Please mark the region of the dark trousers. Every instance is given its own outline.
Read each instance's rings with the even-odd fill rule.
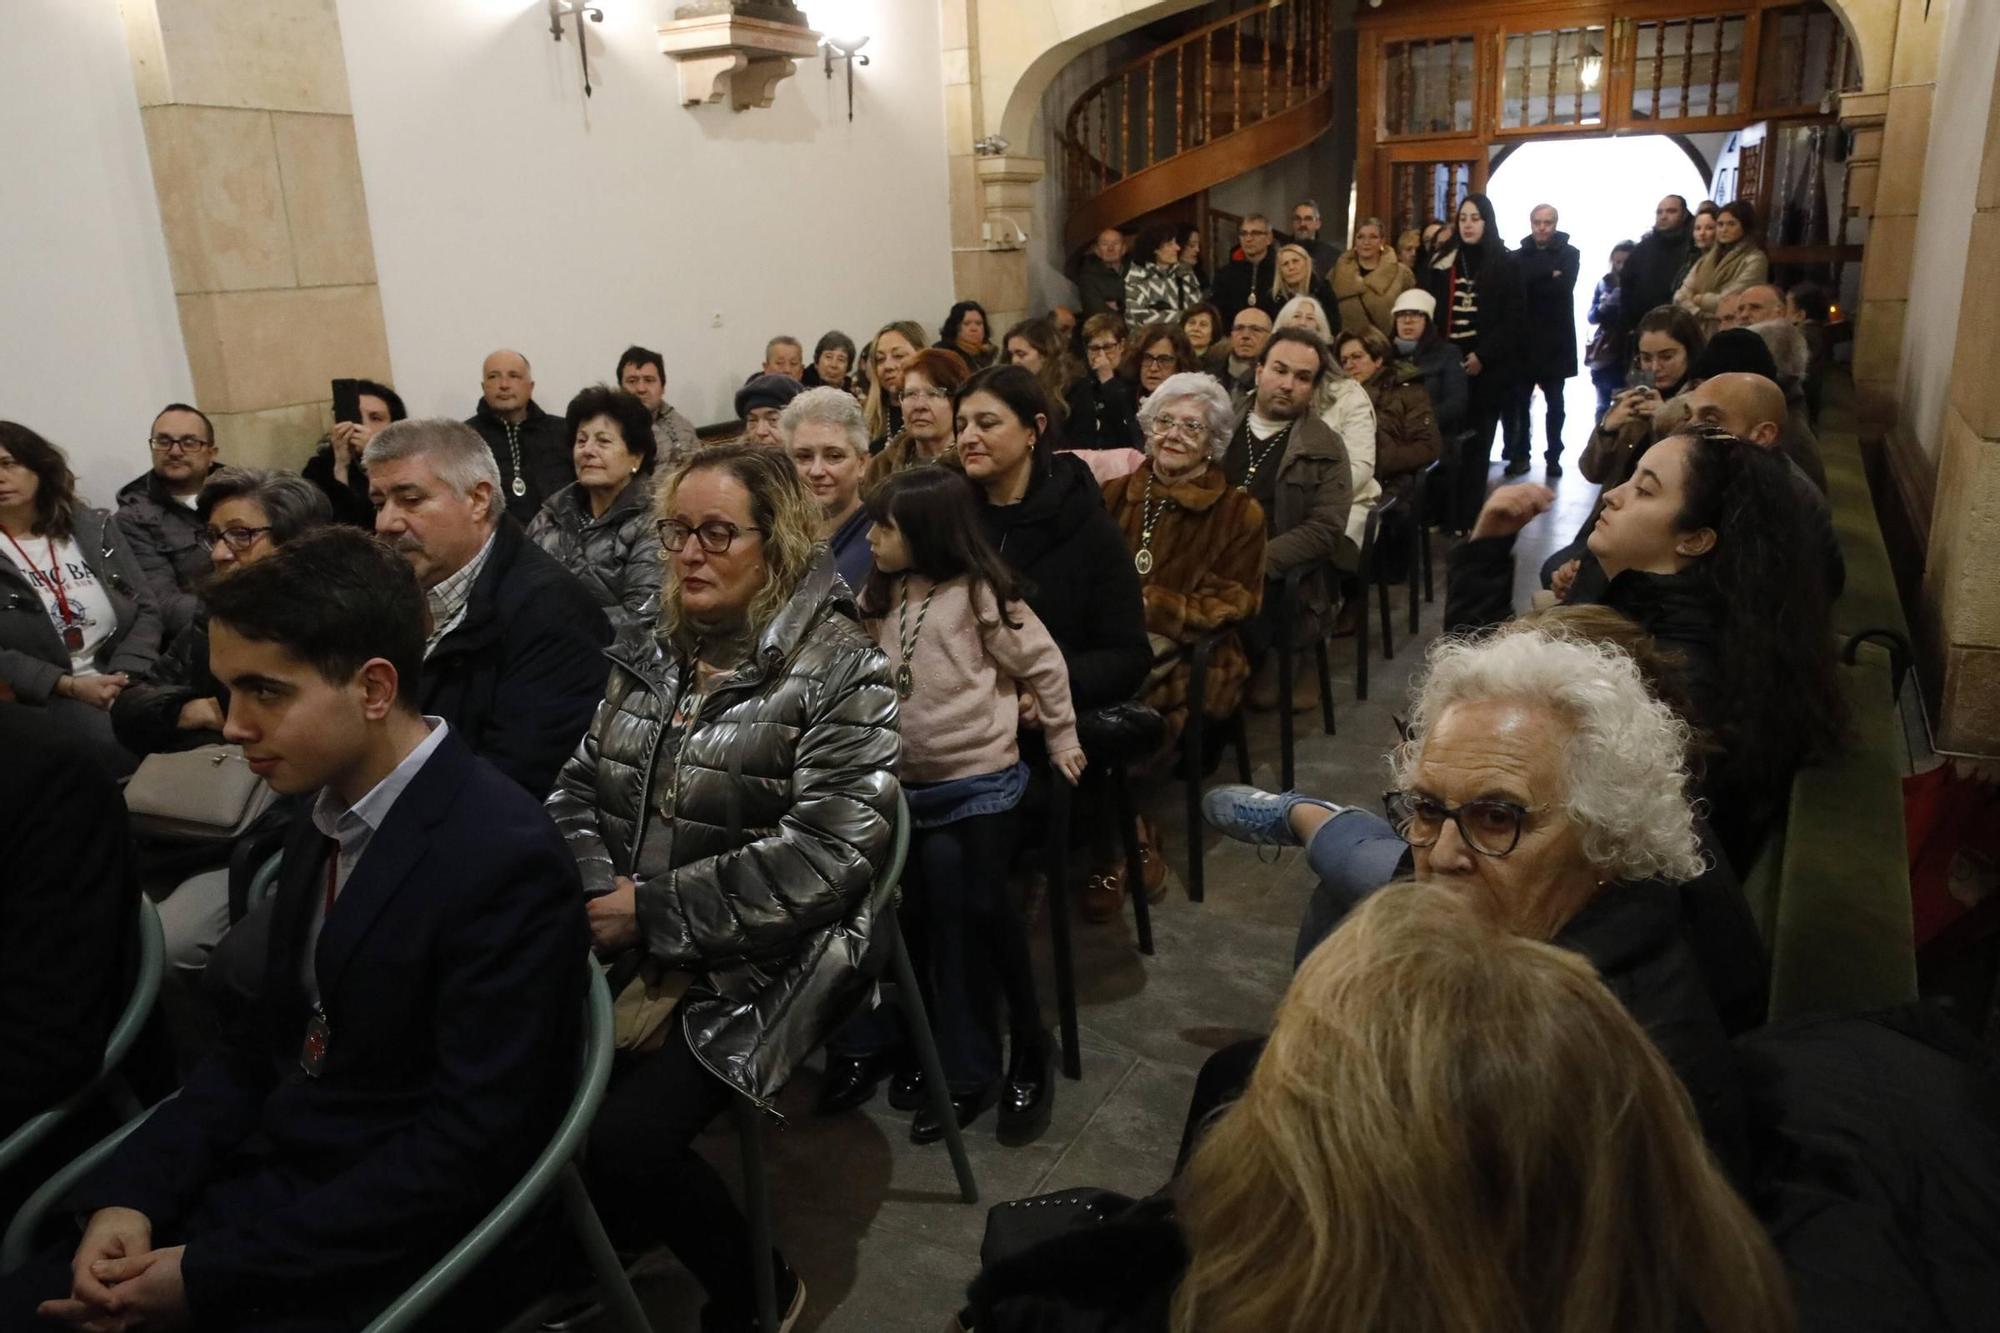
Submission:
[[[1563,392],[1567,377],[1548,376],[1535,379],[1524,379],[1517,384],[1512,418],[1506,433],[1506,455],[1510,461],[1529,462],[1533,448],[1530,433],[1532,399],[1536,388],[1541,389],[1545,402],[1546,438],[1545,460],[1551,463],[1559,462],[1563,449],[1562,437],[1565,421]]]
[[[1622,367],[1600,367],[1592,370],[1591,375],[1597,400],[1595,420],[1600,421],[1609,412],[1613,398],[1624,388],[1625,376]]]
[[[1503,420],[1511,419],[1506,404],[1496,394],[1493,401],[1473,401],[1468,412],[1469,424],[1468,432],[1460,438],[1458,454],[1453,463],[1455,510],[1452,517],[1452,528],[1457,531],[1470,531],[1486,498],[1492,443],[1497,428]]]
[[[586,1172],[591,1197],[615,1246],[633,1252],[664,1242],[700,1282],[717,1309],[744,1320],[754,1317],[755,1301],[748,1226],[720,1175],[693,1148],[695,1137],[740,1095],[705,1067],[688,1046],[679,1009],[667,1019],[668,1037],[659,1051],[621,1056],[589,1137]]]
[[[901,919],[937,1041],[947,1081],[958,1092],[982,1089],[1002,1076],[1001,1010],[1003,1003],[1014,1050],[1037,1049],[1042,1038],[1039,1003],[1026,928],[1008,893],[1007,876],[1015,848],[1018,808],[970,817],[935,828],[914,830],[910,855],[904,870]],[[906,1042],[900,1013],[881,1007],[847,1024],[828,1048],[837,1057],[862,1058],[891,1051]]]

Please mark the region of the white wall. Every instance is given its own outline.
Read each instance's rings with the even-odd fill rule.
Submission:
[[[1903,348],[1897,433],[1912,437],[1933,467],[1937,460],[1956,344],[1966,261],[1996,64],[2000,64],[2000,4],[1959,1],[1947,8],[1923,178]]]
[[[532,359],[541,405],[558,414],[578,387],[611,377],[619,351],[634,341],[663,351],[670,400],[700,423],[731,417],[733,389],[759,364],[765,339],[786,331],[810,346],[826,328],[841,327],[860,343],[891,318],[916,318],[933,332],[952,302],[940,39],[936,0],[824,0],[807,8],[818,29],[868,33],[871,66],[855,70],[855,120],[848,124],[843,72],[827,80],[817,60],[802,61],[769,109],[681,108],[676,64],[656,52],[655,25],[671,16],[671,0],[605,0],[603,23],[587,25],[594,97],[584,99],[572,25],[559,45],[550,39],[545,0],[337,0],[394,376],[413,413],[469,414],[476,401],[480,361],[493,347],[515,346]]]
[[[109,507],[116,487],[150,466],[144,440],[153,414],[167,401],[189,399],[192,391],[117,0],[8,0],[0,5],[0,127],[5,127],[5,166],[0,172],[0,416],[29,425],[65,449],[89,501]]]

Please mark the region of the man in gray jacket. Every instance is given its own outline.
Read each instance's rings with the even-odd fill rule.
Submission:
[[[159,614],[164,640],[170,641],[193,622],[200,606],[192,586],[210,567],[210,549],[201,536],[202,525],[194,507],[202,486],[218,463],[213,424],[198,408],[182,403],[171,403],[156,416],[148,435],[153,467],[117,491],[118,512],[115,521],[139,566]]]

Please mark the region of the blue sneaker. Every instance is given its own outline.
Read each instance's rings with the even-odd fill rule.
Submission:
[[[1301,804],[1318,806],[1337,814],[1348,808],[1326,801],[1305,797],[1295,792],[1272,793],[1248,785],[1224,784],[1208,789],[1202,797],[1202,812],[1208,824],[1231,838],[1255,845],[1278,846],[1301,846],[1289,823],[1290,810]]]

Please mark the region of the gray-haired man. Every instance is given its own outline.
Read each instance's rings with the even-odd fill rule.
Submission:
[[[391,424],[370,440],[364,455],[378,533],[411,564],[427,594],[431,623],[418,695],[423,713],[443,717],[470,746],[537,797],[546,796],[601,699],[608,668],[601,651],[610,639],[610,625],[590,594],[561,564],[535,546],[502,510],[500,469],[485,442],[468,425],[430,418]]]

